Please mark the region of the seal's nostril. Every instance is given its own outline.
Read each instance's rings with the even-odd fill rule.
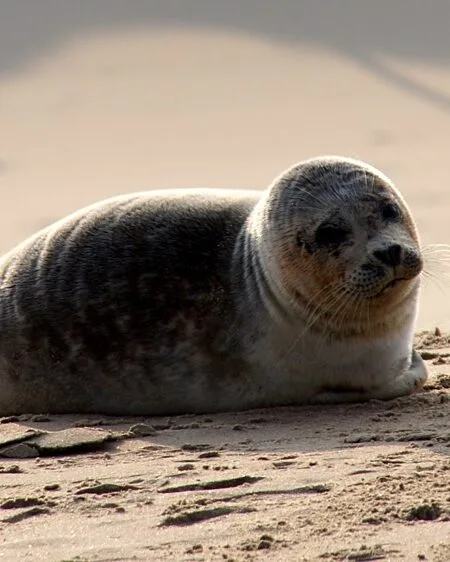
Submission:
[[[403,249],[401,245],[397,244],[392,244],[382,249],[376,250],[373,253],[374,257],[384,264],[389,266],[396,267],[401,263],[403,254]]]

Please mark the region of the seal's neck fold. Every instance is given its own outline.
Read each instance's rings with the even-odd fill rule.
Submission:
[[[242,271],[243,283],[246,295],[246,300],[252,309],[261,308],[266,312],[267,317],[285,325],[288,320],[291,324],[293,320],[293,311],[292,304],[286,291],[280,284],[281,277],[278,273],[278,264],[271,251],[271,240],[266,239],[270,234],[270,229],[266,228],[265,224],[268,219],[264,215],[266,206],[264,201],[260,201],[248,218],[239,236],[235,253],[235,262],[239,262]]]

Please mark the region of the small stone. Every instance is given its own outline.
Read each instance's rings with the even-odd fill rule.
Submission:
[[[139,437],[154,436],[158,434],[158,433],[154,427],[148,424],[140,423],[132,426],[129,430],[129,434],[130,434],[135,437]]]
[[[51,484],[44,486],[44,490],[47,491],[55,491],[60,489],[60,485],[55,483],[56,484]]]
[[[18,422],[19,421],[19,417],[17,416],[8,416],[0,418],[0,424],[5,424],[9,423]]]
[[[194,544],[192,547],[187,549],[186,552],[188,554],[192,554],[199,553],[203,552],[203,546],[200,544]]]
[[[186,443],[181,446],[181,450],[193,452],[206,450],[211,448],[212,447],[208,444],[201,443],[199,444],[192,444]]]
[[[424,360],[431,360],[436,359],[439,355],[439,353],[437,352],[425,350],[424,350],[420,352],[421,358]]]
[[[2,430],[0,434],[0,447],[6,446],[21,442],[42,434],[42,432],[14,423],[13,424],[5,426]]]
[[[344,439],[344,443],[351,444],[364,443],[368,442],[379,441],[380,440],[380,436],[376,434],[355,434],[357,435],[350,436]]]
[[[198,458],[203,459],[207,459],[216,458],[220,457],[220,453],[216,451],[206,451],[208,452],[201,453],[198,457]]]
[[[25,472],[18,466],[20,465],[13,465],[9,466],[0,466],[0,474],[16,474]]]
[[[39,453],[37,449],[32,445],[28,443],[19,443],[5,448],[0,451],[0,456],[11,458],[29,458],[38,457]]]
[[[187,471],[194,470],[195,468],[194,464],[186,463],[188,464],[184,464],[177,467],[178,471]]]
[[[438,519],[442,513],[442,509],[439,505],[434,502],[429,503],[431,504],[425,503],[417,506],[410,509],[406,514],[405,519],[410,521],[415,520],[422,520],[429,521]]]
[[[93,494],[97,495],[106,494],[136,489],[136,487],[128,484],[121,485],[121,484],[108,483],[99,484],[89,485],[81,488],[74,493],[78,495],[85,494]]]
[[[47,504],[45,501],[38,498],[30,497],[26,497],[24,498],[16,498],[7,500],[0,505],[0,509],[10,509],[25,508],[35,506],[39,506]]]
[[[47,433],[33,440],[33,444],[38,450],[41,455],[56,455],[65,454],[69,452],[83,451],[88,451],[96,449],[104,445],[105,442],[111,440],[111,434],[106,431],[87,428],[72,428],[63,430]]]

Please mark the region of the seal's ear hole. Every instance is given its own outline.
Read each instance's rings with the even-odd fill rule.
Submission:
[[[384,220],[394,220],[399,218],[400,214],[400,210],[398,206],[394,203],[390,202],[384,204],[381,211],[382,212],[382,216]]]
[[[349,231],[342,227],[335,225],[326,224],[320,226],[317,230],[315,235],[315,239],[316,243],[320,246],[336,246],[341,244],[347,240],[349,235]]]

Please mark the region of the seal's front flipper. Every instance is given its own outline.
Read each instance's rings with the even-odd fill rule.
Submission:
[[[411,359],[411,365],[407,371],[395,379],[385,387],[381,389],[370,398],[386,400],[408,395],[409,395],[421,389],[425,383],[428,377],[428,371],[424,361],[418,353],[413,348]]]
[[[410,373],[412,372],[416,378],[416,386],[414,390],[417,390],[423,387],[425,383],[428,378],[428,370],[426,364],[422,358],[414,348],[412,351],[412,360],[410,368],[408,372]]]
[[[425,363],[419,354],[414,349],[412,353],[410,366],[408,370],[382,387],[377,389],[348,389],[336,387],[335,389],[329,388],[324,389],[310,400],[314,404],[332,404],[362,402],[372,399],[387,400],[409,395],[421,389],[428,378],[428,372]]]

